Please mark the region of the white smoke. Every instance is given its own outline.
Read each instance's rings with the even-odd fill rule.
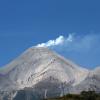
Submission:
[[[62,45],[66,42],[72,42],[73,40],[73,35],[71,34],[70,33],[66,39],[63,35],[62,37],[62,35],[58,37],[54,40],[49,40],[48,42],[39,44],[35,47],[50,47],[60,45]]]
[[[66,37],[65,37],[61,35],[55,39],[54,40],[50,40],[45,43],[41,43],[35,46],[38,47],[46,47],[53,48],[55,50],[56,49],[57,50],[64,51],[68,52],[66,51],[71,51],[76,52],[74,51],[81,52],[87,52],[94,48],[95,48],[98,43],[98,42],[100,39],[100,35],[94,34],[81,35],[73,34],[74,33],[70,34]]]

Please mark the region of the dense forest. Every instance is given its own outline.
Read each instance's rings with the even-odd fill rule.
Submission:
[[[47,97],[46,99],[44,96],[45,99],[42,98],[44,97],[40,95],[36,95],[33,91],[29,89],[24,89],[26,90],[21,90],[17,92],[16,96],[13,98],[13,96],[15,92],[16,91],[14,91],[10,93],[5,93],[5,91],[3,95],[3,93],[1,93],[0,100],[100,100],[100,93],[97,93],[93,91],[87,91],[89,92],[84,91],[79,94],[68,94],[61,97],[49,98]]]
[[[89,92],[84,91],[79,94],[68,94],[62,97],[58,97],[49,99],[43,99],[46,100],[100,100],[100,93],[96,93],[93,91],[87,91]]]

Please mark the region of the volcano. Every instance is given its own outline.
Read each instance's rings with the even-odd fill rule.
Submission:
[[[23,53],[17,58],[5,66],[0,69],[0,100],[4,100],[4,98],[11,98],[11,100],[17,100],[16,98],[23,93],[24,93],[25,96],[25,93],[30,94],[30,97],[38,98],[45,98],[50,97],[61,96],[68,93],[79,93],[82,91],[94,90],[98,92],[100,91],[100,84],[99,86],[100,80],[100,67],[97,68],[93,70],[89,70],[82,67],[65,58],[53,51],[45,47],[31,47]]]

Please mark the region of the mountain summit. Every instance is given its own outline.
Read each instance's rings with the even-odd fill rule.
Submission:
[[[99,68],[92,71],[90,71],[77,65],[74,63],[64,58],[58,54],[53,51],[49,50],[48,48],[42,47],[32,47],[27,50],[21,55],[10,63],[5,66],[1,69],[0,70],[0,91],[18,91],[23,90],[26,88],[31,88],[34,93],[39,95],[44,96],[44,95],[48,97],[64,95],[62,94],[71,92],[75,93],[78,93],[86,89],[86,90],[93,89],[96,91],[100,89],[100,85],[97,83],[100,83],[100,73],[99,75],[100,70]]]

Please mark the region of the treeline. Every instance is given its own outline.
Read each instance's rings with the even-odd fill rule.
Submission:
[[[49,99],[44,99],[47,100],[100,100],[100,93],[97,93],[93,91],[87,91],[89,92],[84,91],[79,94],[68,94],[62,97],[60,97]]]

